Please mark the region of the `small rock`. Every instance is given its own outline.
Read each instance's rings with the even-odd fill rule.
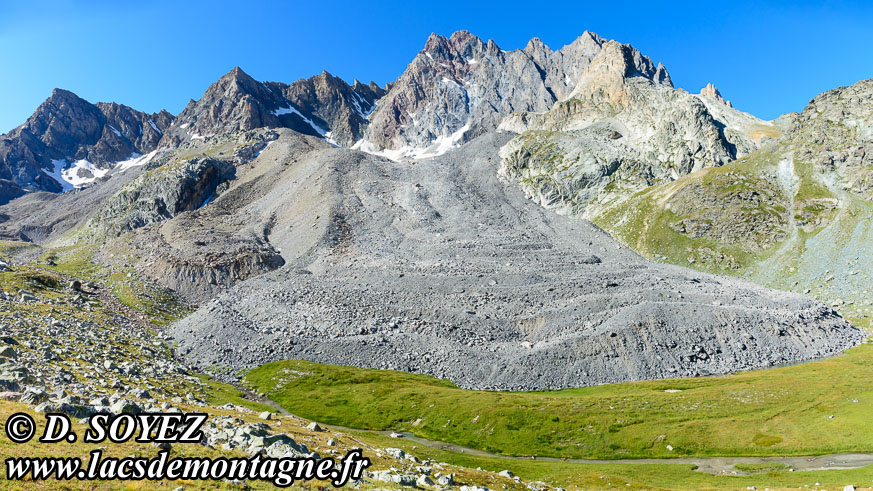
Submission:
[[[312,422],[305,427],[310,431],[319,432],[323,431],[322,427],[315,422]]]

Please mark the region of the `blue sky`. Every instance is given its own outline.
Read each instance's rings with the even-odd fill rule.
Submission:
[[[818,92],[873,76],[873,2],[638,2],[560,2],[386,1],[380,2],[208,1],[0,1],[0,68],[0,134],[22,123],[56,86],[68,89],[91,101],[115,101],[150,112],[164,108],[176,114],[216,79],[237,65],[259,80],[293,81],[326,70],[347,80],[373,80],[382,85],[397,78],[433,31],[447,35],[464,28],[485,39],[493,39],[504,49],[522,48],[534,35],[553,48],[560,48],[586,30],[633,45],[668,68],[676,85],[695,92],[710,81],[737,107],[768,119],[790,111],[799,111]]]

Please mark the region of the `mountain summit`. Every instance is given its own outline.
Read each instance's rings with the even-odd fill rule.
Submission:
[[[457,31],[448,38],[432,33],[425,45],[379,103],[372,115],[366,141],[361,147],[375,151],[388,150],[395,157],[433,155],[472,137],[494,130],[504,116],[517,111],[547,111],[557,101],[570,94],[588,63],[600,52],[604,40],[595,34],[586,32],[571,44],[557,51],[552,50],[538,39],[532,39],[523,50],[504,51],[493,41],[486,42],[466,31]]]
[[[163,140],[162,145],[172,147],[189,140],[240,130],[250,130],[263,127],[289,128],[305,134],[323,137],[339,145],[349,146],[360,137],[367,122],[366,117],[384,91],[374,83],[367,85],[357,82],[352,86],[327,72],[289,84],[258,81],[236,66],[208,88],[199,100],[189,102]]]
[[[67,90],[54,89],[50,97],[43,102],[26,122],[0,138],[0,202],[30,190],[58,192],[72,187],[73,183],[90,182],[96,172],[107,169],[114,163],[154,150],[164,131],[171,123],[174,117],[164,110],[150,115],[116,103],[102,103],[92,104]],[[80,170],[91,177],[78,174]],[[74,162],[79,165],[70,167]]]
[[[730,101],[725,100],[722,95],[719,91],[712,83],[708,83],[700,92],[701,96],[709,97],[728,106],[729,107],[733,107]]]

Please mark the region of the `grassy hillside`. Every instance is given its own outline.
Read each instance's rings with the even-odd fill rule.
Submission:
[[[864,345],[835,358],[787,367],[743,373],[730,376],[638,382],[547,392],[510,392],[462,391],[446,381],[415,374],[324,365],[300,361],[275,362],[250,371],[245,382],[296,414],[330,424],[360,428],[409,431],[421,437],[463,445],[502,454],[586,458],[675,457],[689,455],[801,455],[846,452],[873,452],[873,428],[868,424],[873,412],[873,346]]]
[[[816,171],[814,164],[796,159],[790,149],[773,146],[721,167],[696,172],[668,184],[649,188],[609,207],[591,213],[591,219],[621,241],[650,258],[714,273],[743,277],[760,284],[810,295],[831,305],[857,325],[870,328],[873,305],[873,203],[843,189],[825,175]]]

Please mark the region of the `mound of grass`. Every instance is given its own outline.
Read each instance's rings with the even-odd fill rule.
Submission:
[[[526,481],[542,481],[557,487],[587,489],[742,489],[750,487],[777,489],[792,488],[840,488],[849,484],[869,483],[873,479],[873,466],[851,469],[792,472],[789,468],[769,470],[765,473],[738,476],[726,475],[713,475],[695,470],[696,466],[688,464],[645,464],[599,463],[593,464],[486,457],[435,449],[416,444],[412,441],[353,431],[356,438],[383,447],[398,447],[417,457],[472,468],[480,468],[492,471],[509,470]]]
[[[794,366],[748,372],[729,376],[638,382],[547,392],[503,392],[462,390],[448,382],[426,376],[383,370],[368,370],[298,361],[273,362],[248,372],[244,382],[293,413],[326,423],[365,429],[408,431],[423,437],[508,455],[574,458],[634,458],[638,457],[802,455],[873,451],[873,428],[868,423],[873,410],[873,346],[865,345],[834,358]]]

